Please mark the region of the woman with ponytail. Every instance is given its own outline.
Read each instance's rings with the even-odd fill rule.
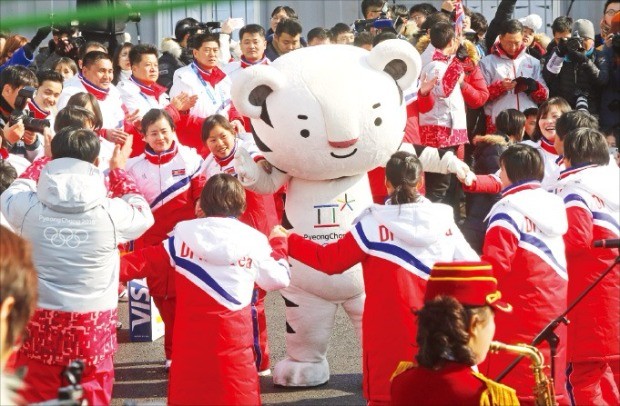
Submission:
[[[427,280],[434,263],[441,261],[464,260],[477,260],[478,256],[470,247],[453,221],[452,208],[446,205],[433,203],[419,194],[418,189],[423,172],[421,165],[417,157],[403,150],[393,154],[386,166],[386,185],[390,197],[385,206],[375,204],[366,209],[352,226],[351,230],[338,240],[325,246],[293,233],[288,234],[289,256],[328,274],[338,274],[344,272],[356,263],[362,264],[366,294],[362,325],[364,395],[370,404],[390,403],[390,377],[402,359],[412,359],[417,352],[415,322],[412,312],[421,308]],[[272,236],[287,232],[281,228],[275,228]],[[344,196],[336,196],[333,202],[343,204]],[[301,307],[305,303],[295,303]]]
[[[475,367],[485,359],[495,332],[495,311],[512,312],[512,306],[500,301],[502,293],[497,290],[497,281],[493,276],[492,264],[485,262],[436,263],[427,283],[423,308],[416,312],[418,328],[417,339],[419,350],[415,362],[405,361],[400,363],[392,379],[391,392],[393,405],[519,405],[515,390],[495,382],[479,373]]]

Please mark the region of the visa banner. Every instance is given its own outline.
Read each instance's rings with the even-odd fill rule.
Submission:
[[[133,280],[128,283],[129,324],[130,338],[131,342],[150,342],[156,340],[164,335],[164,324],[159,312],[150,295],[149,290],[144,279],[140,280]]]

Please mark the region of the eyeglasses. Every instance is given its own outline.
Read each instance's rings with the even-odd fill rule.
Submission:
[[[620,12],[620,10],[609,9],[605,12],[605,16],[610,17],[612,17],[616,14]]]

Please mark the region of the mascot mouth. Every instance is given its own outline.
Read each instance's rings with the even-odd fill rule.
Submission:
[[[357,152],[357,148],[355,148],[351,153],[343,155],[338,155],[332,152],[329,154],[333,157],[338,159],[342,159],[347,158],[352,156]]]

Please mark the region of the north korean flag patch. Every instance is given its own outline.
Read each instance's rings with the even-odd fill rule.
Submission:
[[[186,170],[184,168],[182,169],[175,169],[171,172],[173,177],[182,176],[184,176],[186,174]]]

